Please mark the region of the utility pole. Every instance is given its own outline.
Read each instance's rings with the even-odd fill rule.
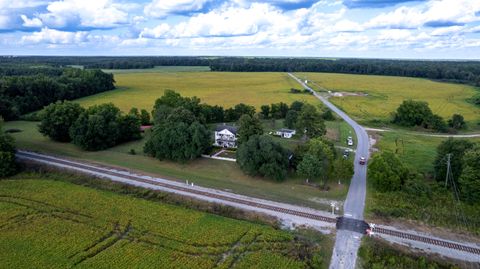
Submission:
[[[447,155],[447,170],[445,182],[445,187],[447,187],[448,181],[450,175],[451,163],[451,156],[452,154],[450,153],[448,154]]]

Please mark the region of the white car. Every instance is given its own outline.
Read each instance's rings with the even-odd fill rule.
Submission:
[[[353,141],[354,140],[350,139],[347,141],[347,145],[349,146],[353,146]]]

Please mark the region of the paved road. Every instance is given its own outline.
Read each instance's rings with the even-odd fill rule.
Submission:
[[[355,131],[357,138],[357,145],[354,163],[355,164],[353,177],[351,181],[347,197],[344,206],[344,216],[351,219],[363,220],[363,213],[365,204],[366,190],[366,180],[367,166],[358,164],[360,157],[364,156],[368,158],[369,154],[369,138],[365,129],[346,114],[322,96],[318,94],[301,80],[290,73],[288,75],[298,82],[306,89],[310,90],[314,95],[318,99],[350,125]],[[331,269],[348,268],[355,268],[358,249],[360,245],[362,234],[342,229],[337,231],[337,235],[330,265]]]

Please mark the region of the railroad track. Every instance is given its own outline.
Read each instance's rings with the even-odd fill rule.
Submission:
[[[17,153],[18,157],[35,161],[41,161],[59,164],[89,171],[128,179],[129,180],[148,184],[158,186],[165,188],[221,200],[249,206],[287,214],[315,220],[330,223],[337,223],[338,219],[296,210],[284,208],[277,206],[265,204],[219,194],[180,186],[156,181],[143,178],[137,176],[120,173],[104,168],[97,167],[90,165],[85,165],[80,163],[53,158],[45,155],[35,154],[22,151]],[[397,231],[379,227],[375,227],[373,232],[410,240],[417,241],[446,248],[467,252],[478,255],[480,255],[480,248],[477,248],[456,243],[407,233]]]
[[[447,248],[452,249],[458,250],[475,254],[480,255],[480,249],[478,248],[463,245],[456,243],[451,242],[432,238],[421,236],[413,234],[401,232],[393,230],[377,227],[375,227],[373,231],[376,233],[379,233],[397,237],[414,241],[422,242],[428,244],[435,245]]]
[[[74,167],[113,176],[126,178],[133,181],[140,182],[175,190],[194,194],[222,200],[254,207],[297,216],[321,221],[329,223],[336,223],[338,219],[300,211],[269,205],[228,196],[179,186],[146,179],[134,176],[116,172],[105,169],[84,165],[79,163],[62,160],[55,158],[51,158],[44,155],[32,154],[24,152],[18,152],[17,156],[35,160],[40,160]]]

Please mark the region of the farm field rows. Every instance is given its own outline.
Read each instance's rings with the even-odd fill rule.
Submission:
[[[143,155],[143,147],[145,139],[120,145],[103,151],[93,152],[87,152],[80,149],[71,144],[54,142],[43,136],[37,130],[37,122],[16,121],[4,123],[4,129],[19,129],[23,131],[12,134],[16,141],[18,148],[65,156],[75,159],[128,168],[169,179],[182,181],[187,180],[201,186],[227,190],[241,194],[277,201],[312,207],[323,210],[329,210],[329,199],[344,200],[348,189],[347,185],[338,185],[332,181],[330,191],[326,192],[311,186],[303,184],[304,180],[300,178],[290,176],[283,182],[251,177],[244,174],[238,167],[236,163],[202,158],[193,161],[186,164],[182,164],[165,161],[161,161]],[[128,153],[131,149],[135,149],[136,155],[132,155]]]
[[[0,252],[1,268],[69,268],[74,266],[78,268],[249,268],[253,265],[257,268],[303,268],[312,260],[303,260],[295,253],[300,253],[303,246],[290,232],[274,229],[268,226],[232,219],[175,206],[72,184],[50,176],[46,179],[39,174],[21,174],[13,178],[0,181]],[[322,256],[322,252],[329,254],[329,250],[317,245],[314,250],[315,255]]]
[[[289,92],[291,88],[298,88],[298,84],[288,77],[287,73],[251,73],[211,72],[170,72],[115,73],[116,85],[118,89],[76,100],[83,106],[112,102],[123,111],[128,111],[132,106],[141,109],[152,110],[155,100],[161,96],[166,89],[174,89],[183,96],[197,96],[205,103],[212,105],[220,105],[226,108],[242,103],[255,106],[258,112],[261,105],[282,102],[289,104],[296,100],[304,100],[319,105],[312,96],[305,94],[293,94]]]
[[[478,123],[480,119],[480,108],[468,103],[466,99],[470,98],[480,91],[478,88],[466,85],[437,82],[425,79],[414,78],[365,75],[338,74],[327,73],[297,73],[298,77],[310,80],[309,85],[315,89],[320,90],[329,90],[339,92],[351,92],[355,93],[368,94],[367,96],[354,96],[332,97],[331,101],[349,114],[363,123],[369,125],[389,122],[391,113],[395,111],[404,99],[411,99],[424,101],[428,102],[433,112],[447,119],[451,117],[454,113],[463,114],[471,129],[479,129]]]

